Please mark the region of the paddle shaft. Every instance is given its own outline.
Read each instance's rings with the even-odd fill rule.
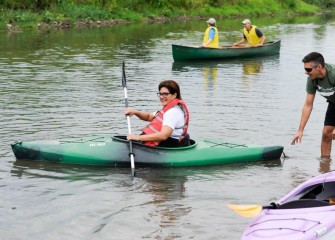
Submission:
[[[127,109],[128,105],[128,97],[126,83],[125,67],[125,63],[123,61],[122,70],[122,83],[124,91],[125,101],[125,106]],[[133,150],[132,146],[132,142],[133,141],[129,140],[129,147],[130,153],[129,153],[131,164],[132,175],[134,176],[135,172],[135,164]],[[128,133],[131,134],[131,130],[130,117],[131,116],[127,115],[127,121],[128,129]]]
[[[131,168],[134,169],[135,167],[134,161],[134,157],[132,145],[132,140],[129,140],[130,155],[131,161]],[[131,133],[131,128],[130,117],[128,114],[127,118],[128,132],[130,135]],[[125,104],[126,108],[128,107],[127,90],[128,89],[124,88],[125,96]]]

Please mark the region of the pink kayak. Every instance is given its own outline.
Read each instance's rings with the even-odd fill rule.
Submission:
[[[260,208],[261,213],[251,221],[242,236],[242,240],[290,240],[335,240],[335,172],[329,172],[313,178],[303,183],[294,189],[284,197],[270,206],[265,206]]]

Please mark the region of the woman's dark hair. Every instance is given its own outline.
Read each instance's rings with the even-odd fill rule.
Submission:
[[[162,81],[159,85],[158,88],[159,92],[163,86],[164,87],[168,89],[171,94],[173,94],[177,93],[177,94],[176,98],[180,100],[182,100],[182,99],[179,86],[175,81],[171,80],[166,80]]]
[[[307,63],[312,62],[317,65],[320,64],[321,64],[322,67],[326,66],[325,65],[324,57],[320,53],[316,52],[312,52],[308,54],[302,59],[303,64],[304,63]]]

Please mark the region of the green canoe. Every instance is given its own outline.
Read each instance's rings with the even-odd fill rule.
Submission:
[[[160,166],[164,167],[183,166],[195,166],[246,162],[279,159],[283,151],[283,146],[272,146],[266,147],[254,145],[250,145],[231,143],[223,141],[205,140],[196,142],[191,140],[192,146],[176,148],[149,147],[139,143],[134,142],[132,143],[136,166]],[[129,149],[129,143],[124,136],[109,136],[95,136],[54,140],[26,141],[20,141],[12,144],[12,149],[17,159],[26,160],[36,160],[60,163],[90,165],[111,166],[130,166]]]
[[[272,55],[279,54],[280,50],[280,39],[275,41],[267,42],[264,45],[255,47],[239,47],[225,46],[218,48],[208,48],[196,47],[177,45],[172,44],[172,53],[174,61],[196,60],[209,59],[223,59],[256,57]]]

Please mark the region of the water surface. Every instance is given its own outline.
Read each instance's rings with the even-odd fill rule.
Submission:
[[[170,44],[200,45],[206,25],[204,21],[179,22],[162,24],[126,25],[97,29],[42,32],[0,33],[0,99],[1,105],[0,120],[0,194],[0,236],[4,239],[143,239],[239,239],[248,220],[240,217],[226,207],[228,203],[253,204],[266,204],[281,197],[304,180],[333,168],[333,163],[320,161],[320,142],[326,103],[322,97],[317,96],[312,115],[306,128],[302,144],[291,146],[290,142],[299,125],[301,109],[305,99],[305,77],[301,60],[310,51],[320,51],[328,63],[335,63],[335,21],[333,16],[252,19],[266,35],[268,40],[282,39],[280,55],[261,58],[190,63],[173,63]],[[121,85],[121,63],[125,60],[128,85],[129,105],[138,109],[152,111],[161,108],[156,95],[158,83],[164,79],[175,79],[180,85],[183,99],[187,102],[191,114],[190,131],[191,137],[195,139],[205,138],[264,145],[283,145],[288,157],[263,163],[259,163],[187,168],[155,169],[145,168],[137,169],[137,176],[132,183],[130,176],[130,169],[71,166],[21,161],[15,160],[9,144],[17,140],[46,139],[97,134],[127,134],[127,122],[123,115],[124,97]],[[221,45],[230,44],[241,37],[241,19],[218,21]],[[133,131],[138,132],[144,123],[132,117],[131,122]]]

